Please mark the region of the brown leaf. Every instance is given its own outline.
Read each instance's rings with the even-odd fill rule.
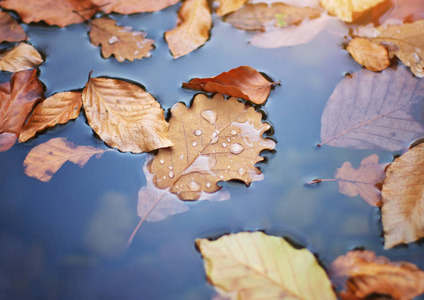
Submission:
[[[398,66],[397,70],[387,69],[380,73],[376,73],[363,69],[343,79],[337,86],[327,103],[321,119],[321,136],[322,142],[319,146],[326,144],[338,147],[345,147],[357,149],[379,149],[389,151],[396,151],[402,149],[406,144],[416,140],[424,134],[421,118],[415,107],[420,105],[424,91],[424,82],[415,77],[403,66]]]
[[[89,124],[105,143],[122,151],[130,151],[134,153],[138,153],[150,151],[160,148],[172,146],[172,143],[167,136],[168,124],[165,120],[164,113],[159,104],[151,95],[138,86],[118,79],[98,78],[90,78],[83,91],[82,96],[85,112]]]
[[[394,19],[402,21],[406,23],[410,23],[415,21],[424,19],[424,2],[421,0],[392,0],[389,2],[393,5],[386,11],[385,15],[379,16],[378,24],[382,24],[389,20],[393,20]]]
[[[2,71],[15,72],[27,70],[34,68],[41,64],[43,60],[41,56],[37,50],[32,46],[28,44],[24,43],[19,43],[17,46],[0,54],[0,70]]]
[[[27,39],[26,33],[16,20],[7,13],[2,11],[0,11],[0,42],[17,42],[22,41]]]
[[[148,12],[153,12],[161,10],[167,7],[175,4],[181,1],[179,0],[142,0],[144,1],[136,0],[91,0],[95,4],[102,7],[101,9],[104,13],[108,14],[112,12],[123,14],[130,14]]]
[[[296,7],[287,5],[283,3],[273,3],[269,5],[265,3],[259,3],[255,4],[247,4],[242,8],[226,17],[225,21],[240,29],[247,30],[258,30],[265,31],[267,27],[272,26],[279,28],[285,27],[291,25],[298,25],[305,19],[314,19],[321,16],[321,10],[307,7]]]
[[[385,241],[385,249],[390,248],[398,244],[412,242],[424,237],[424,184],[422,180],[424,173],[424,144],[421,144],[408,151],[396,160],[388,167],[382,190],[382,200],[383,204],[382,211],[382,219]]]
[[[0,149],[4,151],[11,147],[16,139],[11,136],[12,133],[16,137],[19,135],[23,126],[34,106],[41,98],[43,94],[43,87],[37,76],[37,70],[34,69],[29,71],[22,71],[13,74],[10,82],[7,82],[0,85]]]
[[[27,175],[38,179],[44,182],[48,182],[57,171],[67,160],[79,165],[81,169],[94,154],[98,158],[106,151],[104,150],[88,146],[76,146],[72,143],[66,140],[66,138],[54,138],[33,148],[28,154],[24,161],[25,173]]]
[[[150,57],[151,55],[150,51],[153,47],[154,40],[144,38],[147,35],[142,31],[131,31],[132,28],[128,26],[122,27],[116,25],[116,21],[105,17],[92,20],[92,25],[90,33],[90,37],[91,43],[95,46],[101,45],[102,49],[102,53],[105,58],[110,57],[113,53],[118,61],[122,62],[126,59],[132,61],[135,59],[140,59],[144,57]]]
[[[216,14],[219,16],[223,16],[229,13],[236,11],[242,7],[247,1],[248,0],[218,0],[219,4],[219,6],[216,11]]]
[[[178,13],[178,22],[177,27],[165,33],[165,37],[172,55],[176,58],[186,55],[204,44],[209,38],[209,30],[211,29],[212,23],[211,14],[207,0],[185,0]]]
[[[22,20],[26,23],[44,21],[48,24],[63,27],[67,26],[71,24],[84,22],[83,18],[88,19],[92,17],[98,10],[98,6],[94,5],[90,0],[42,0],[3,0],[0,4],[0,6],[6,9],[15,10],[19,15]],[[77,14],[73,11],[77,11],[80,15]]]
[[[19,142],[24,142],[35,136],[36,133],[45,129],[46,128],[55,126],[57,124],[63,124],[72,119],[76,119],[79,115],[82,103],[81,94],[80,92],[61,92],[63,93],[58,93],[48,98],[36,106],[27,122],[24,126],[19,136]]]
[[[387,0],[321,0],[321,5],[331,13],[335,15],[342,20],[346,22],[351,22],[358,18],[361,14],[375,6],[380,3],[381,3]]]
[[[355,61],[364,66],[371,71],[380,71],[386,68],[390,65],[388,54],[386,47],[372,43],[368,39],[362,38],[355,38],[350,41],[347,47],[348,52],[351,54]]]
[[[197,78],[193,79],[188,83],[183,83],[183,87],[198,90],[214,93],[220,93],[249,100],[256,104],[261,104],[265,102],[270,92],[272,85],[277,84],[269,81],[254,69],[248,66],[241,66],[211,78]]]
[[[264,160],[259,154],[264,149],[274,149],[275,145],[274,141],[262,137],[263,133],[269,129],[270,125],[261,121],[262,115],[252,107],[248,107],[233,98],[226,100],[219,93],[210,100],[204,95],[200,94],[194,98],[193,106],[189,109],[182,103],[175,104],[172,109],[172,117],[169,122],[169,135],[174,144],[171,148],[160,149],[150,166],[150,172],[154,174],[153,182],[160,189],[167,189],[183,200],[195,200],[199,198],[202,192],[213,193],[219,190],[218,182],[236,179],[249,184],[253,181],[262,180],[263,175],[259,169],[254,166],[257,162]]]
[[[374,252],[368,251],[354,250],[347,253],[347,255],[338,257],[331,265],[329,269],[330,277],[338,286],[344,289],[344,295],[343,299],[363,299],[374,294],[380,294],[390,296],[394,299],[401,300],[411,299],[419,295],[424,292],[424,272],[419,269],[413,264],[405,262],[392,262],[384,256],[376,257]]]

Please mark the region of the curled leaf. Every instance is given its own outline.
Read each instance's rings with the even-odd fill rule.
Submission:
[[[15,47],[0,54],[0,70],[2,71],[15,72],[27,70],[34,68],[41,64],[43,60],[41,56],[37,50],[32,46],[28,44],[24,43],[20,43]]]
[[[26,40],[27,36],[24,30],[19,24],[16,20],[7,13],[3,11],[0,11],[0,42],[17,42],[21,41]]]
[[[223,16],[229,13],[236,11],[242,7],[247,1],[248,0],[218,0],[219,4],[219,6],[216,11],[217,15],[219,16]]]
[[[371,71],[380,71],[388,67],[390,64],[389,56],[386,47],[381,45],[377,45],[364,38],[355,38],[350,41],[347,47],[348,52],[351,54],[355,61],[364,66]]]
[[[342,20],[346,22],[351,22],[355,20],[361,14],[382,2],[387,0],[321,0],[321,5],[331,13],[335,15]]]
[[[94,3],[99,6],[104,13],[107,14],[114,12],[122,14],[130,14],[148,12],[153,12],[161,10],[167,7],[175,4],[181,1],[179,0],[142,0],[144,1],[136,0],[124,0],[126,1],[118,0],[90,0]]]

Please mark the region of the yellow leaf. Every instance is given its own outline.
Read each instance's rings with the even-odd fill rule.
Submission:
[[[229,13],[236,11],[242,7],[247,1],[248,0],[218,0],[219,4],[219,6],[216,11],[217,15],[219,16],[223,16]]]
[[[0,54],[0,70],[4,71],[15,72],[27,70],[31,69],[41,64],[43,61],[42,57],[34,47],[28,44],[24,43],[20,43],[15,47]]]
[[[389,57],[387,49],[381,45],[377,45],[364,38],[355,38],[350,41],[347,47],[348,52],[351,54],[355,61],[364,66],[369,70],[374,71],[380,71],[386,68],[390,65]]]
[[[359,13],[362,13],[375,6],[387,0],[321,0],[321,5],[331,13],[335,15],[342,20],[346,22],[352,22]]]

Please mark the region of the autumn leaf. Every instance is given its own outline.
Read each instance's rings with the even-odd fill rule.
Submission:
[[[42,84],[37,77],[37,68],[29,71],[22,71],[13,74],[10,82],[7,82],[0,85],[0,151],[5,151],[12,147],[20,133],[23,126],[36,103],[42,98],[44,92]]]
[[[421,0],[390,0],[391,7],[385,12],[385,14],[379,17],[378,23],[383,24],[389,20],[399,20],[405,23],[411,23],[415,21],[424,19],[424,2]]]
[[[172,55],[176,58],[186,55],[204,44],[209,38],[209,30],[211,29],[212,23],[211,14],[207,0],[185,0],[178,13],[178,22],[177,27],[165,33],[165,37]]]
[[[355,20],[359,16],[366,11],[377,5],[387,0],[321,0],[322,6],[332,14],[336,15],[337,17],[346,22],[351,22]]]
[[[72,119],[76,119],[79,115],[82,103],[81,92],[61,92],[63,93],[58,93],[48,98],[36,106],[27,122],[24,126],[19,136],[19,142],[24,142],[35,136],[35,134],[49,127],[53,127],[57,124],[63,124]]]
[[[99,6],[104,13],[107,14],[114,12],[122,14],[130,14],[148,12],[153,12],[161,10],[167,7],[175,4],[181,1],[179,0],[142,0],[144,1],[136,0],[124,0],[126,1],[118,0],[92,0],[92,2]]]
[[[380,71],[387,68],[390,64],[389,56],[386,47],[381,45],[377,45],[364,38],[355,38],[350,41],[347,47],[348,52],[351,54],[355,61],[364,66],[371,71]]]
[[[17,42],[22,41],[27,39],[26,33],[16,20],[7,13],[2,11],[0,11],[0,42]]]
[[[37,50],[32,46],[28,44],[24,43],[19,43],[17,46],[9,50],[0,53],[0,70],[2,71],[15,72],[27,70],[34,68],[41,64],[43,60],[41,56]]]
[[[424,292],[424,272],[422,271],[413,264],[405,262],[391,262],[387,257],[376,257],[374,252],[370,251],[353,250],[348,252],[345,256],[338,257],[330,266],[329,271],[331,280],[339,287],[343,289],[341,294],[343,299],[368,299],[367,297],[376,294],[389,296],[393,299],[402,300],[406,300],[414,298]]]
[[[396,151],[401,149],[408,143],[416,140],[424,134],[424,129],[422,125],[421,116],[414,113],[415,107],[420,105],[424,91],[424,81],[414,77],[404,66],[398,66],[397,70],[387,69],[380,73],[376,73],[363,69],[343,79],[337,86],[327,103],[321,119],[321,138],[322,142],[319,146],[326,144],[338,147],[345,147],[357,149],[379,149],[389,151]]]
[[[242,7],[247,1],[248,0],[218,0],[219,4],[219,6],[216,11],[216,14],[219,16],[223,16],[229,13],[236,11]]]
[[[135,59],[140,59],[144,57],[150,57],[151,55],[150,50],[152,50],[154,41],[150,39],[145,38],[146,34],[142,31],[130,31],[133,29],[128,26],[125,27],[117,26],[116,21],[105,17],[96,19],[91,22],[92,25],[90,34],[91,43],[95,46],[101,45],[102,49],[102,55],[107,58],[114,54],[114,55],[118,61],[122,62],[126,59],[132,61]]]
[[[401,243],[409,243],[424,237],[424,184],[421,179],[424,174],[424,143],[414,147],[398,158],[389,166],[386,172],[386,178],[383,183],[382,192],[382,200],[383,204],[382,211],[382,219],[386,249]]]
[[[118,79],[100,78],[90,78],[83,91],[82,96],[85,113],[89,124],[105,143],[122,151],[130,151],[134,153],[138,153],[150,151],[160,148],[172,146],[172,144],[167,135],[168,125],[164,117],[164,113],[159,104],[151,95],[138,86]]]
[[[295,249],[281,237],[269,236],[261,232],[243,232],[235,234],[226,235],[214,241],[206,239],[197,239],[196,244],[203,257],[206,274],[210,283],[215,286],[219,294],[230,299],[327,299],[337,299],[330,282],[325,272],[319,264],[313,254],[306,249]]]
[[[65,138],[54,138],[33,148],[28,154],[24,161],[25,174],[47,183],[52,177],[66,161],[69,161],[80,166],[82,168],[94,154],[98,158],[106,151],[104,150],[88,146],[76,146]]]
[[[183,83],[183,87],[198,90],[214,93],[220,93],[249,100],[256,104],[261,104],[265,102],[268,97],[272,86],[277,84],[269,81],[256,70],[248,66],[241,66],[211,78],[197,78],[193,79],[188,83]]]

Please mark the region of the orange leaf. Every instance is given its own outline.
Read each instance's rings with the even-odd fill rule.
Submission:
[[[16,20],[7,13],[2,11],[0,11],[0,42],[17,42],[21,41],[26,40],[27,36],[24,30],[19,24]]]
[[[102,11],[107,14],[114,12],[122,14],[128,14],[148,12],[153,12],[161,10],[167,7],[175,4],[179,2],[180,0],[127,0],[92,0],[92,2],[99,6],[102,6]]]
[[[355,61],[364,66],[371,71],[380,71],[386,68],[390,65],[389,56],[387,50],[384,46],[375,44],[364,38],[355,38],[350,41],[347,47],[348,52],[351,54]]]
[[[219,4],[219,6],[216,11],[216,14],[219,16],[223,16],[229,13],[236,11],[242,7],[247,1],[248,0],[218,0]]]
[[[31,69],[40,65],[43,61],[42,57],[36,49],[32,46],[28,44],[24,43],[19,43],[17,46],[4,52],[0,53],[0,70],[4,71],[15,72],[27,70]]]
[[[211,78],[197,78],[193,79],[188,83],[183,83],[183,87],[198,90],[214,93],[220,93],[249,100],[256,104],[261,104],[265,102],[270,92],[272,85],[277,84],[269,81],[256,70],[248,66],[242,66]]]
[[[346,22],[352,22],[365,12],[375,6],[387,0],[321,0],[321,5],[331,13],[335,15],[342,20]]]

